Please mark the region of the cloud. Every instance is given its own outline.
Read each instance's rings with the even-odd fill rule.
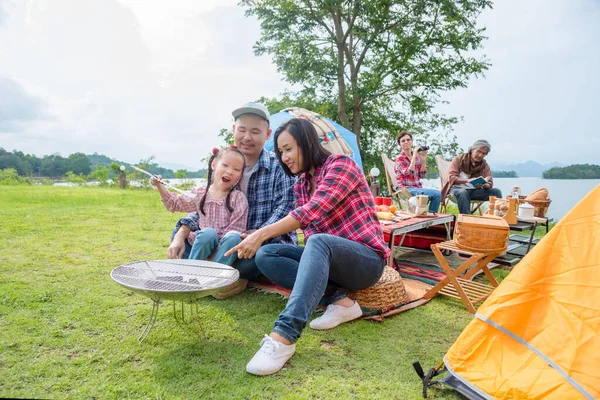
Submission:
[[[26,129],[28,124],[38,120],[43,120],[48,118],[46,111],[46,103],[38,97],[30,95],[20,83],[10,78],[0,76],[0,133],[8,133],[21,132]]]
[[[462,147],[467,148],[475,139],[488,138],[495,149],[490,155],[490,162],[513,163],[533,160],[543,163],[556,161],[564,164],[590,162],[597,163],[600,148],[589,139],[598,136],[597,128],[600,124],[600,114],[595,111],[597,107],[597,94],[600,90],[600,77],[594,72],[600,70],[600,47],[596,46],[592,38],[600,37],[600,3],[587,0],[572,1],[560,0],[538,0],[523,2],[516,0],[507,0],[495,3],[494,8],[482,15],[482,23],[487,27],[484,52],[491,61],[492,65],[484,78],[471,81],[468,88],[445,94],[443,98],[452,104],[442,107],[448,114],[464,116],[464,122],[455,126],[455,132]]]
[[[168,3],[156,0],[0,0],[0,76],[18,86],[26,107],[11,113],[21,115],[19,122],[11,116],[11,133],[0,133],[2,147],[41,155],[54,153],[99,152],[131,163],[155,154],[157,162],[177,162],[198,168],[205,167],[201,161],[220,140],[217,136],[220,129],[231,126],[231,110],[248,101],[278,95],[287,87],[269,57],[254,57],[252,46],[261,34],[256,19],[246,17],[237,0],[172,0]],[[488,138],[494,146],[490,161],[523,162],[530,159],[541,162],[597,162],[598,135],[593,129],[600,124],[596,95],[600,90],[600,50],[591,39],[600,35],[598,3],[591,0],[534,0],[527,2],[503,0],[481,18],[489,37],[484,50],[493,63],[485,78],[471,81],[468,88],[443,95],[450,103],[439,110],[465,119],[454,130],[463,149],[479,138]],[[579,147],[583,143],[581,150],[565,152],[565,147]],[[9,107],[16,107],[18,96],[13,96]]]
[[[100,2],[82,2],[78,0],[29,0],[14,4],[10,22],[5,29],[0,28],[0,52],[3,56],[0,73],[23,82],[32,94],[44,100],[50,113],[57,117],[52,121],[41,121],[31,124],[19,137],[3,136],[3,145],[36,154],[83,152],[98,152],[129,162],[155,155],[158,162],[182,162],[198,168],[205,167],[201,161],[212,147],[222,142],[217,136],[221,128],[231,126],[231,110],[246,102],[264,96],[276,96],[285,87],[270,60],[265,57],[258,58],[253,55],[252,46],[259,33],[258,23],[244,16],[243,8],[235,6],[237,1],[210,1],[174,0],[167,5],[161,1],[107,0]]]
[[[5,10],[5,6],[3,1],[0,1],[0,26],[2,26],[8,17],[7,11]]]

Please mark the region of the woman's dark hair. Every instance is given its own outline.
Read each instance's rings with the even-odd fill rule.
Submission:
[[[243,161],[242,174],[246,166],[245,157],[241,151],[236,147],[231,146],[220,150],[214,148],[211,156],[208,163],[208,173],[206,190],[199,204],[199,208],[202,214],[205,215],[204,207],[207,195],[210,187],[212,183],[212,162],[219,160],[222,156],[228,152],[233,152],[237,153],[241,156]],[[239,183],[232,187],[226,198],[226,206],[229,212],[233,212],[233,208],[230,203],[230,196],[232,191],[239,188]]]
[[[316,131],[312,123],[306,119],[294,118],[281,125],[276,131],[274,137],[274,151],[285,173],[289,176],[294,176],[290,169],[281,161],[282,157],[277,143],[279,135],[285,131],[289,132],[296,142],[303,159],[303,163],[301,170],[298,174],[310,171],[311,169],[323,165],[331,153],[321,145]]]
[[[405,136],[409,136],[413,141],[413,135],[408,131],[404,130],[400,132],[397,137],[397,142],[399,146],[401,146],[400,139]]]

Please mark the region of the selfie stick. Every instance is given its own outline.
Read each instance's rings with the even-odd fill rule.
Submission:
[[[131,165],[131,169],[132,168],[147,175],[151,177],[157,178],[158,183],[159,182],[167,187],[168,187],[182,194],[189,195],[189,193],[181,190],[175,187],[160,179],[158,179],[157,176],[142,169],[135,166]]]

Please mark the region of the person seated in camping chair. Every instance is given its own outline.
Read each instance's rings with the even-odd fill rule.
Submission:
[[[490,196],[502,197],[501,191],[497,188],[493,188],[493,180],[490,166],[484,159],[491,150],[491,144],[486,140],[477,140],[469,149],[467,153],[454,157],[450,164],[448,171],[448,179],[444,184],[442,190],[442,195],[445,199],[446,194],[452,194],[456,197],[460,214],[470,214],[470,204],[471,200],[481,200],[488,201]],[[487,183],[474,186],[469,182],[479,177],[483,177]]]
[[[430,212],[437,212],[442,198],[440,191],[422,187],[421,178],[425,177],[427,170],[426,164],[427,150],[420,150],[420,146],[413,148],[413,137],[411,133],[407,131],[401,131],[397,137],[397,141],[402,151],[395,161],[394,170],[397,182],[395,189],[397,191],[405,187],[413,196],[418,195],[427,195],[430,201],[429,208]]]

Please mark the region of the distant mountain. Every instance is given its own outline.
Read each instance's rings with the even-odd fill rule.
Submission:
[[[564,165],[560,163],[555,162],[543,165],[533,161],[528,161],[524,163],[512,164],[496,164],[492,165],[492,168],[497,171],[515,171],[519,177],[542,177],[544,171],[548,170],[554,167],[563,167]]]

